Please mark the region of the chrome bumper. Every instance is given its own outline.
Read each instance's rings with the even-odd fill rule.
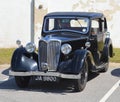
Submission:
[[[81,74],[73,75],[75,74],[65,74],[57,72],[45,72],[47,73],[43,72],[36,71],[26,72],[17,72],[10,70],[9,73],[9,75],[16,76],[52,76],[60,78],[71,79],[80,79],[81,78]]]

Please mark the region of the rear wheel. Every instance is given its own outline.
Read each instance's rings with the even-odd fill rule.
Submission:
[[[87,61],[85,61],[83,67],[82,71],[81,72],[81,78],[76,80],[74,80],[74,91],[78,92],[82,91],[85,87],[87,82],[88,76],[88,65]]]
[[[30,77],[28,76],[15,76],[15,80],[18,87],[23,88],[29,87],[28,86],[30,80]]]

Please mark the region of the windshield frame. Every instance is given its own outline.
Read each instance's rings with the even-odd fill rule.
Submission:
[[[55,16],[51,17],[45,17],[43,27],[43,32],[48,33],[62,32],[70,32],[83,34],[87,34],[89,30],[90,20],[88,17],[84,17],[76,16],[77,17],[73,16],[75,17],[71,16],[73,17],[64,16],[60,17],[62,16]],[[46,27],[45,29],[47,23],[47,19],[51,19],[52,17],[53,19],[56,18],[70,18],[71,19],[72,18],[77,19],[81,18],[79,19],[84,19],[88,20],[87,24],[87,28],[85,32],[82,32],[77,30],[63,29],[56,30],[46,31]]]

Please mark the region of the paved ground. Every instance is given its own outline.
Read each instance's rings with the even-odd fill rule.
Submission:
[[[107,73],[95,74],[90,77],[86,87],[84,91],[82,92],[72,92],[72,91],[67,85],[67,83],[61,83],[57,84],[53,83],[41,83],[37,81],[31,81],[31,82],[28,88],[23,90],[18,88],[15,83],[13,77],[9,77],[8,72],[9,65],[0,65],[0,73],[1,71],[0,78],[0,102],[106,102],[120,102],[120,64],[118,64],[110,63],[110,67]]]

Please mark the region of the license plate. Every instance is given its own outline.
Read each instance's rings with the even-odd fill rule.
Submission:
[[[39,76],[35,79],[37,80],[50,82],[56,82],[57,80],[57,78],[53,76]]]

